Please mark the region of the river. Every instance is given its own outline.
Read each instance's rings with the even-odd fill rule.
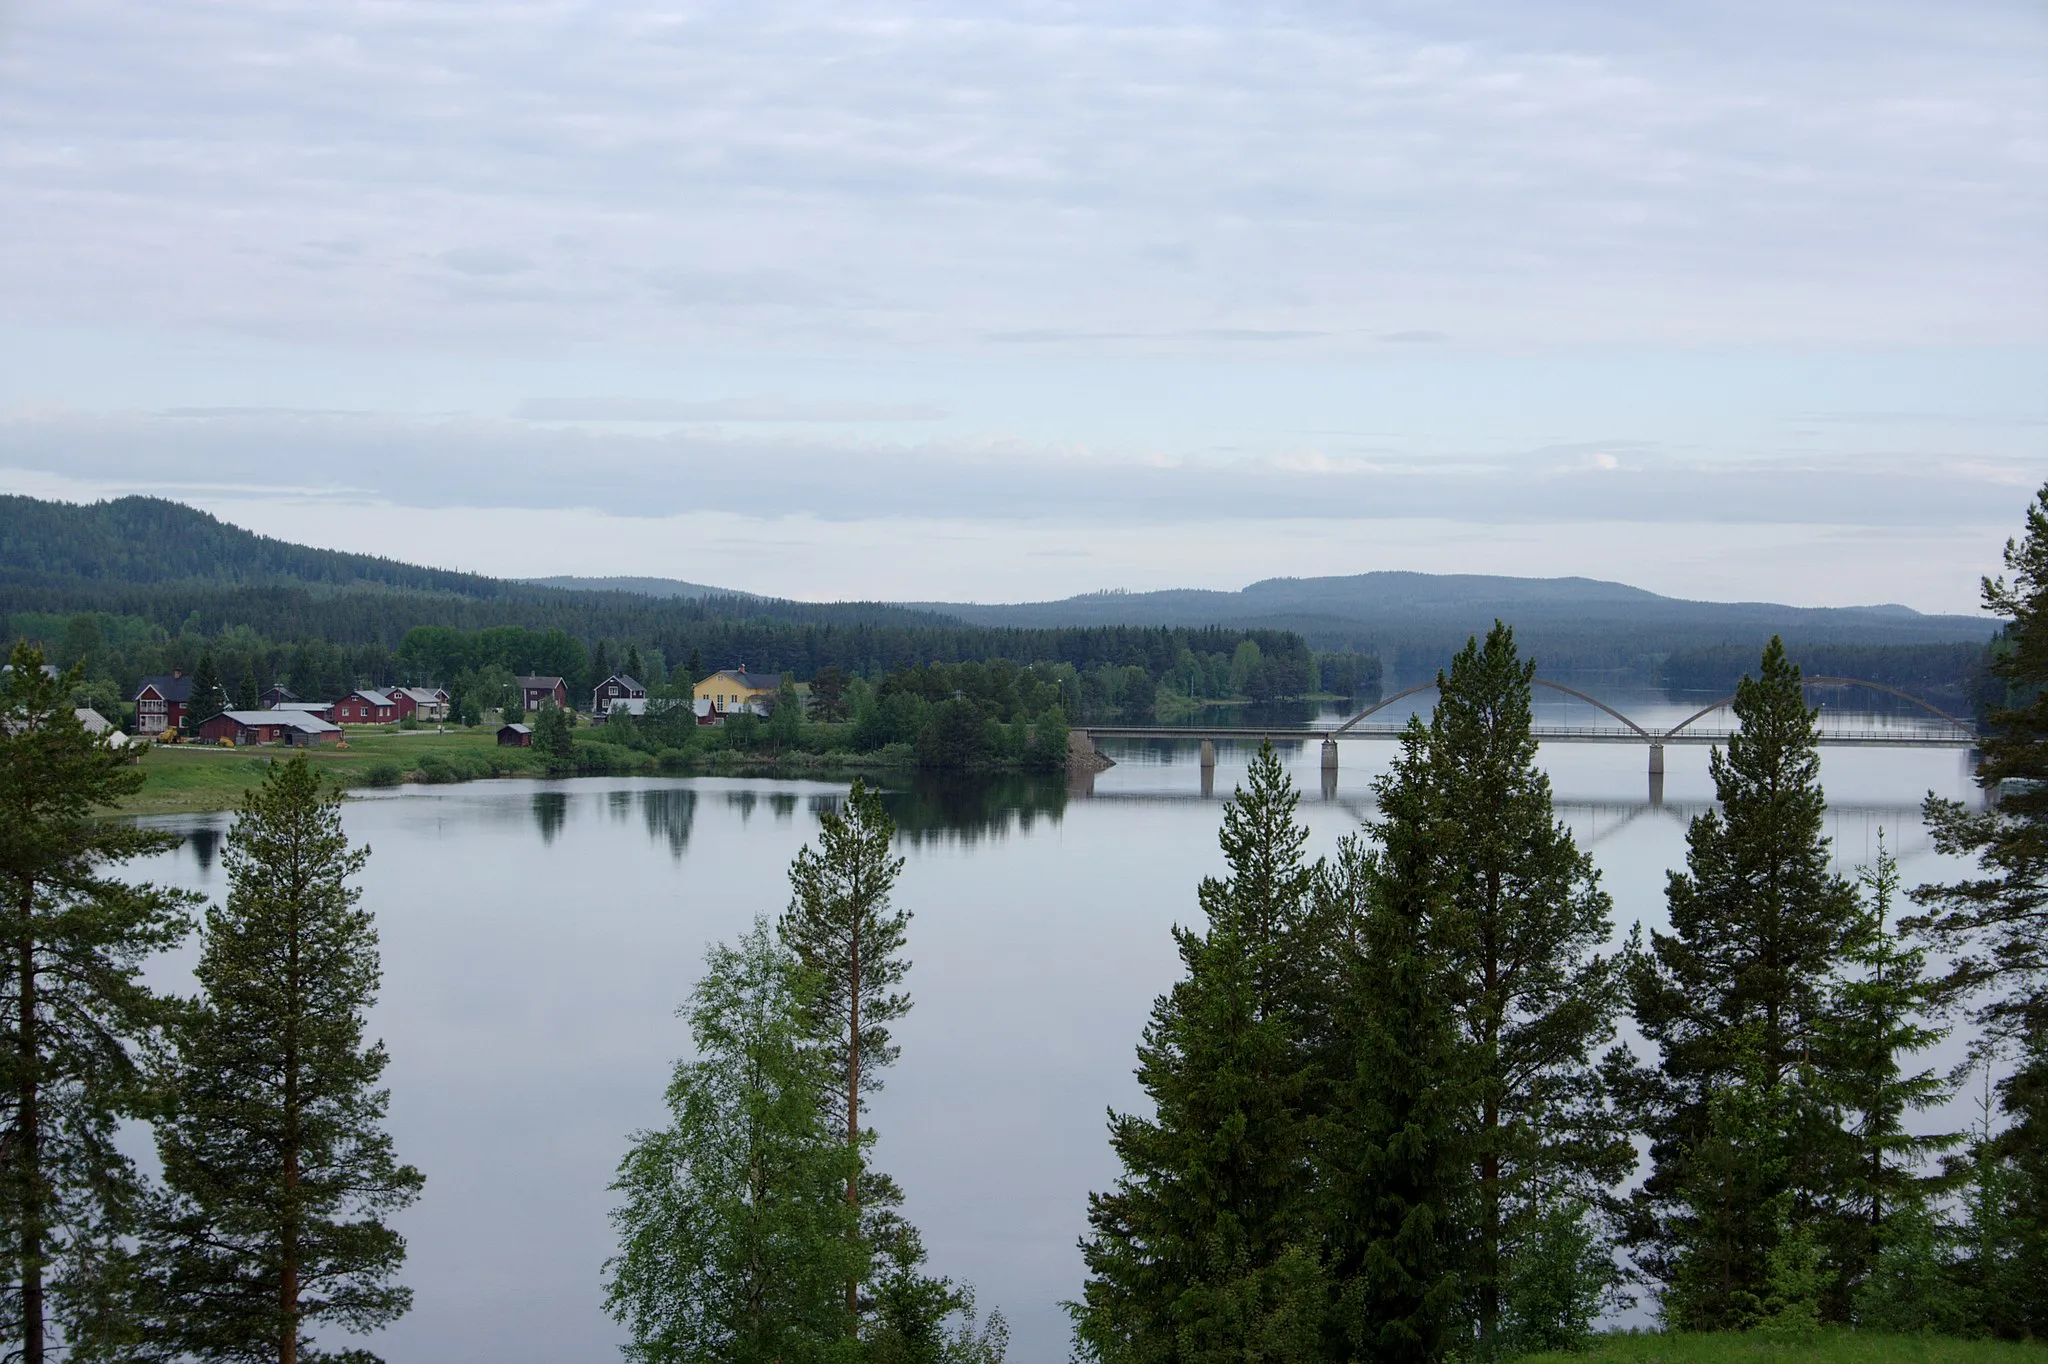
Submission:
[[[426,1173],[425,1196],[398,1220],[411,1245],[403,1280],[417,1290],[413,1313],[369,1343],[392,1364],[472,1360],[511,1364],[614,1360],[620,1332],[603,1312],[599,1269],[612,1248],[607,1185],[632,1130],[662,1121],[661,1091],[688,1037],[675,1012],[697,975],[704,946],[784,907],[787,865],[843,785],[757,779],[597,779],[491,782],[362,794],[345,805],[349,834],[374,849],[362,884],[381,931],[385,984],[371,1026],[390,1046],[391,1127],[399,1153]],[[1225,745],[1207,798],[1193,745],[1134,742],[1105,746],[1117,765],[1085,782],[907,781],[888,792],[907,862],[898,898],[910,910],[913,1012],[897,1031],[903,1054],[873,1108],[880,1164],[899,1178],[937,1270],[969,1282],[1010,1320],[1017,1364],[1057,1364],[1068,1357],[1063,1300],[1078,1292],[1086,1195],[1112,1180],[1104,1110],[1138,1103],[1132,1052],[1152,1001],[1177,973],[1169,926],[1194,919],[1196,882],[1222,867],[1215,838],[1221,803],[1241,775],[1248,750]],[[1660,802],[1650,801],[1641,746],[1545,745],[1560,816],[1593,853],[1615,902],[1618,935],[1637,920],[1660,927],[1666,869],[1682,865],[1686,821],[1712,801],[1705,747],[1672,748]],[[1899,854],[1907,884],[1953,873],[1931,850],[1917,808],[1927,791],[1975,799],[1962,750],[1827,748],[1822,761],[1838,864],[1849,871],[1873,857],[1880,827]],[[1370,782],[1394,753],[1385,742],[1345,743],[1335,790],[1325,790],[1314,745],[1286,749],[1316,856],[1370,815]],[[136,874],[219,896],[225,815],[148,821],[189,835],[182,849],[136,866]],[[160,963],[154,977],[167,988],[190,988],[189,951]],[[1538,723],[1579,722],[1595,713],[1546,704]],[[1880,706],[1858,722],[1918,723]]]

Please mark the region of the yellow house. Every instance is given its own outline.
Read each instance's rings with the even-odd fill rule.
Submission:
[[[693,699],[700,702],[709,701],[713,711],[720,713],[760,704],[772,703],[780,689],[780,676],[750,677],[743,663],[734,669],[720,670],[696,683],[693,690]]]

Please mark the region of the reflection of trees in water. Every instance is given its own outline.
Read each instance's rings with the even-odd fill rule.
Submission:
[[[883,789],[882,802],[905,840],[913,844],[954,839],[971,843],[987,836],[1005,836],[1013,830],[1027,834],[1041,818],[1056,824],[1062,818],[1069,794],[1064,779],[1012,774],[993,775],[924,773],[915,777],[909,788]]]
[[[215,826],[208,825],[193,828],[185,834],[185,839],[202,874],[210,873],[215,861],[224,836],[222,830]]]
[[[634,794],[631,790],[621,789],[608,793],[607,804],[610,815],[616,821],[623,822],[629,817],[634,801]]]
[[[770,807],[778,823],[786,823],[791,820],[797,805],[797,799],[793,794],[782,792],[770,793],[768,798]]]
[[[545,843],[551,844],[565,824],[569,798],[564,791],[543,791],[533,794],[532,801],[534,819]]]
[[[684,788],[652,788],[639,793],[643,817],[650,838],[658,842],[665,840],[673,856],[679,859],[688,848],[698,797],[696,790]]]
[[[739,811],[743,826],[748,823],[758,803],[758,795],[752,791],[735,791],[726,793],[727,804]]]

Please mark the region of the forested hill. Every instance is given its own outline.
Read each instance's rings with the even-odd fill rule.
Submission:
[[[755,594],[734,589],[712,586],[674,579],[630,576],[581,576],[565,575],[521,580],[534,585],[573,591],[600,591],[635,594],[658,598],[698,598],[722,596],[759,600]]]
[[[1987,618],[1924,614],[1899,606],[1804,608],[1761,602],[1725,603],[1672,598],[1622,584],[1583,578],[1534,578],[1377,572],[1343,577],[1268,579],[1236,591],[1105,592],[1055,601],[996,606],[935,602],[915,605],[985,625],[1044,627],[1097,624],[1164,625],[1194,622],[1298,632],[1318,648],[1374,651],[1401,675],[1437,668],[1469,634],[1483,633],[1496,617],[1513,623],[1528,652],[1563,668],[1652,670],[1663,656],[1726,646],[1754,652],[1774,634],[1806,647],[1926,651],[1935,646],[1982,645],[1995,631]]]
[[[186,505],[159,498],[129,497],[88,505],[44,501],[24,496],[0,496],[0,572],[10,581],[34,584],[72,579],[142,584],[205,582],[240,585],[315,584],[334,586],[372,586],[492,599],[515,585],[481,575],[424,567],[379,557],[312,548],[256,534]]]

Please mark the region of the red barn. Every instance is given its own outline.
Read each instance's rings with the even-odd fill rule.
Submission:
[[[532,729],[525,724],[506,724],[497,731],[497,741],[499,746],[532,747]]]
[[[370,724],[393,723],[400,718],[396,702],[386,692],[360,688],[332,705],[332,715],[334,722],[342,724]]]

